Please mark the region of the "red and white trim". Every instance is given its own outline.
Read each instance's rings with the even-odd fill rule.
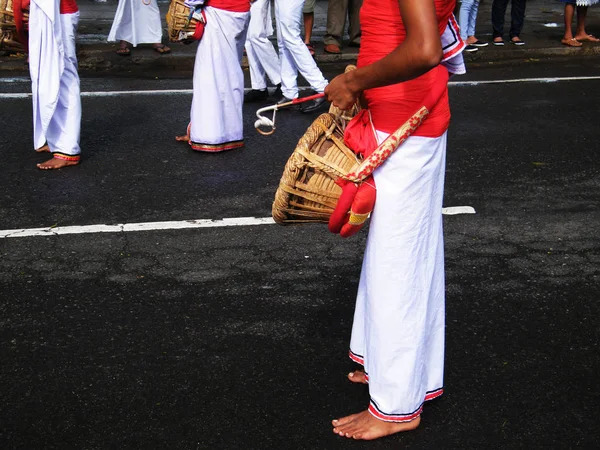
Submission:
[[[349,355],[350,359],[360,365],[364,366],[364,357],[359,355],[355,353],[351,350],[349,350]]]
[[[54,158],[67,161],[76,162],[80,161],[80,155],[71,155],[58,152],[52,152],[52,154]]]
[[[432,400],[442,395],[443,393],[443,388],[440,388],[433,391],[427,392],[423,403],[413,412],[405,414],[389,414],[381,411],[375,402],[371,398],[371,401],[368,410],[373,416],[380,420],[388,422],[408,422],[413,420],[420,416],[422,412],[424,402]]]
[[[449,19],[448,24],[445,31],[450,33],[443,33],[447,36],[453,36],[448,43],[444,43],[443,50],[443,55],[442,62],[447,61],[463,51],[466,46],[466,44],[460,36],[460,30],[458,24],[454,15],[451,15]]]
[[[244,140],[234,141],[221,144],[207,144],[192,142],[190,139],[189,143],[192,149],[196,151],[209,152],[213,153],[218,152],[240,148],[244,146]]]

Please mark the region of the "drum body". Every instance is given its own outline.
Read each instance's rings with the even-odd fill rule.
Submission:
[[[169,39],[172,42],[179,42],[189,38],[194,34],[198,20],[195,18],[190,18],[190,8],[185,5],[183,0],[172,0],[169,7],[166,17]]]
[[[322,114],[314,121],[301,138],[286,164],[272,207],[272,216],[276,223],[284,224],[314,222],[315,223],[327,223],[343,190],[335,181],[355,170],[361,162],[357,155],[345,145],[343,136],[346,123],[356,111],[344,115],[336,113],[338,109],[332,108],[330,112]]]

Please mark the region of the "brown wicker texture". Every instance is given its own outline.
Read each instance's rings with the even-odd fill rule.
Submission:
[[[275,221],[280,224],[305,223],[327,223],[343,190],[334,181],[356,169],[361,162],[353,151],[345,146],[343,136],[346,125],[360,110],[358,103],[349,110],[345,111],[331,105],[328,113],[322,114],[314,121],[301,138],[286,165],[272,206],[272,215]],[[345,72],[356,69],[355,65],[347,65]]]
[[[348,173],[357,167],[360,162],[352,150],[346,147],[343,142],[343,134],[344,120],[330,113],[324,113],[314,121],[299,141],[297,146],[286,164],[272,208],[272,214],[275,221],[280,224],[311,222],[327,223],[343,190],[335,182],[339,177]]]
[[[17,36],[15,19],[14,15],[13,0],[0,0],[0,51],[6,51],[21,52],[25,51],[24,45],[18,40]],[[25,9],[23,12],[24,27],[27,28],[28,20],[28,13]]]
[[[180,32],[189,33],[194,33],[196,27],[197,21],[196,19],[189,20],[190,8],[185,5],[183,0],[172,0],[166,15],[166,20],[168,28],[169,40],[172,42],[180,42]]]

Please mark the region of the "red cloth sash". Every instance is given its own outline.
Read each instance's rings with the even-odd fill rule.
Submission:
[[[233,12],[246,12],[250,11],[250,0],[208,0],[205,6],[210,6],[215,8]]]
[[[75,13],[79,11],[78,6],[76,2],[76,0],[61,0],[60,3],[60,13],[63,14],[70,14]]]
[[[401,83],[368,90],[363,92],[376,129],[391,134],[404,123],[422,103],[424,96],[438,83],[447,83],[446,68],[438,66],[418,78]],[[364,0],[360,13],[362,37],[357,66],[362,67],[373,63],[386,56],[398,47],[406,39],[406,30],[401,18],[398,0]],[[437,137],[443,134],[448,128],[450,117],[447,89],[423,124],[414,132],[414,136]],[[444,32],[457,0],[435,0],[436,11],[440,35]]]

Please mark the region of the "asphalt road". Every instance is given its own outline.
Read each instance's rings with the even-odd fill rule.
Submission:
[[[598,413],[600,257],[600,164],[598,160],[600,79],[570,81],[453,85],[450,89],[453,117],[449,134],[445,206],[473,206],[475,215],[445,216],[447,279],[447,342],[445,396],[426,405],[419,430],[369,443],[347,441],[332,434],[330,419],[365,408],[368,390],[350,384],[344,376],[353,367],[346,356],[366,231],[345,241],[328,233],[324,225],[290,226],[265,225],[0,239],[0,448],[335,449],[339,448],[420,449],[594,448],[600,439]],[[1,146],[0,185],[0,229],[270,216],[271,201],[286,160],[314,116],[281,111],[275,136],[264,137],[252,132],[255,106],[245,109],[246,148],[215,155],[195,153],[172,138],[186,128],[190,94],[131,94],[110,96],[90,95],[83,97],[82,164],[62,171],[40,172],[34,165],[45,158],[32,152],[30,99],[0,97]],[[598,75],[598,63],[574,61],[568,65],[541,63],[517,67],[479,68],[455,81]],[[191,88],[189,79],[83,78],[83,92]],[[29,92],[26,80],[1,80],[1,93]]]

